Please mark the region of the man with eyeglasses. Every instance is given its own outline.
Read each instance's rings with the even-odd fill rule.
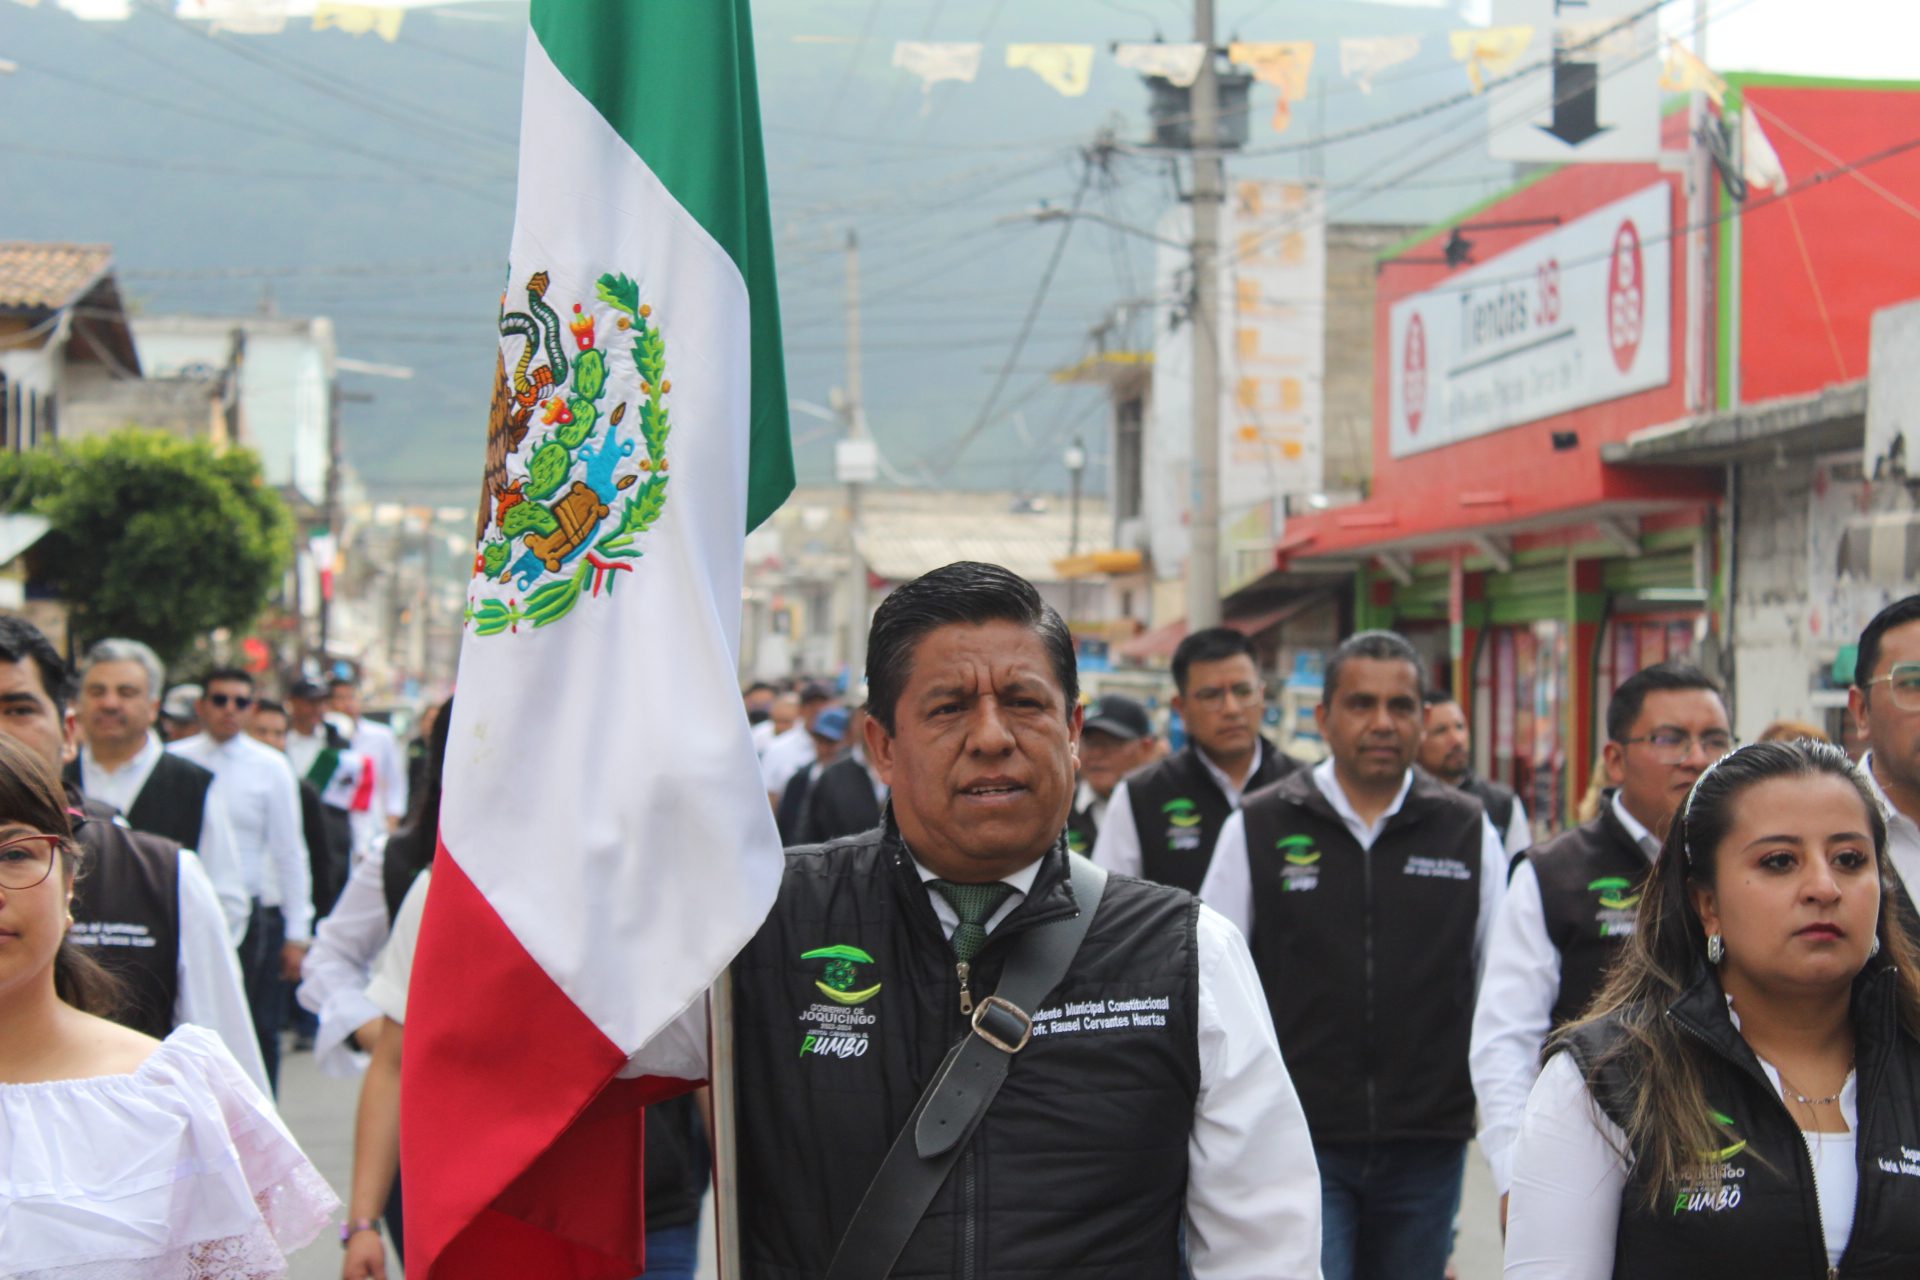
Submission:
[[[1902,881],[1908,886],[1920,886],[1920,595],[1912,595],[1888,605],[1867,624],[1858,642],[1853,686],[1849,691],[1849,708],[1859,732],[1870,746],[1859,767],[1887,811],[1889,853]]]
[[[1604,767],[1614,791],[1596,818],[1529,849],[1514,861],[1506,897],[1495,920],[1473,1022],[1470,1064],[1481,1115],[1479,1139],[1499,1191],[1502,1224],[1511,1180],[1511,1152],[1539,1066],[1542,1046],[1550,1032],[1579,1015],[1597,992],[1617,951],[1631,934],[1642,885],[1674,816],[1702,771],[1736,745],[1719,685],[1693,665],[1671,661],[1645,668],[1619,685],[1607,705]]]
[[[252,919],[240,949],[241,965],[269,1083],[277,1093],[279,1040],[287,1003],[284,983],[297,980],[311,937],[313,913],[310,862],[304,836],[297,780],[288,759],[242,731],[254,701],[253,678],[238,668],[218,668],[206,674],[198,708],[202,733],[170,745],[170,751],[214,773],[214,788],[225,797],[242,870],[253,900]]]
[[[1246,793],[1278,781],[1302,767],[1258,734],[1265,707],[1265,691],[1250,638],[1232,628],[1220,627],[1195,632],[1179,642],[1171,664],[1177,692],[1170,703],[1182,719],[1190,742],[1182,750],[1130,775],[1113,789],[1090,857],[1106,869],[1197,892],[1206,875],[1220,832]]]

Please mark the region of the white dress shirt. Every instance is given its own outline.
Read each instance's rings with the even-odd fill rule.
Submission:
[[[217,894],[233,946],[244,938],[251,916],[252,899],[234,842],[230,819],[222,794],[210,786],[203,804],[200,840],[196,853]],[[81,746],[79,758],[82,793],[90,799],[110,805],[125,815],[140,795],[165,750],[158,736],[149,730],[144,747],[116,769],[101,765],[87,746]]]
[[[1889,857],[1911,894],[1920,895],[1920,824],[1893,804],[1875,775],[1872,765],[1873,756],[1870,750],[1861,759],[1857,767],[1884,809],[1887,823]]]
[[[773,738],[760,759],[765,788],[770,795],[777,797],[783,795],[787,785],[798,772],[816,761],[817,750],[804,721],[797,721],[791,728]]]
[[[178,859],[177,888],[178,913],[177,990],[173,1020],[175,1025],[194,1024],[215,1032],[263,1095],[271,1095],[236,952],[230,938],[223,908],[200,859],[192,851],[182,850]]]
[[[1533,840],[1529,816],[1522,801],[1516,796],[1507,830],[1504,834],[1504,843],[1509,862],[1520,853],[1531,847]]]
[[[1250,936],[1255,926],[1250,865],[1247,850],[1243,812],[1236,812],[1229,818],[1217,842],[1211,864],[1198,892],[1201,899],[1237,926],[1244,935]],[[1480,905],[1475,928],[1474,957],[1477,971],[1484,970],[1489,933],[1505,891],[1505,858],[1503,842],[1490,821],[1482,817],[1481,873],[1479,877]],[[1343,792],[1330,757],[1314,767],[1310,776],[1363,851],[1370,851],[1389,820],[1400,811],[1411,788],[1414,774],[1409,769],[1393,802],[1372,824],[1361,819]]]
[[[1538,879],[1532,863],[1524,860],[1515,870],[1493,925],[1485,969],[1474,1016],[1469,1063],[1480,1114],[1479,1143],[1487,1158],[1497,1190],[1504,1195],[1511,1189],[1511,1151],[1539,1068],[1540,1055],[1552,1025],[1552,1009],[1559,996],[1562,974],[1560,953],[1549,937]],[[1617,791],[1610,801],[1613,812],[1651,864],[1660,842],[1626,809]]]
[[[1190,1139],[1186,1218],[1193,1280],[1320,1280],[1321,1201],[1317,1166],[1302,1107],[1282,1057],[1261,983],[1243,936],[1216,912],[1202,906],[1196,932],[1198,979],[1197,1035],[1201,1073]],[[707,1071],[707,1018],[702,1001],[634,1055],[622,1074],[704,1078]],[[1040,870],[1039,860],[1002,879],[1014,890],[983,926],[990,934],[1025,898]],[[960,922],[946,898],[930,888],[928,898],[949,940]],[[914,865],[923,883],[938,878],[915,858]]]
[[[389,829],[389,819],[397,820],[405,817],[408,805],[408,779],[403,754],[392,731],[381,723],[363,717],[353,722],[337,721],[353,752],[360,755],[373,772],[373,793],[370,808],[350,814],[356,848],[368,848]]]
[[[1077,786],[1073,807],[1075,813],[1085,812],[1089,814],[1095,824],[1096,830],[1105,825],[1106,816],[1111,806],[1112,792],[1107,798],[1100,797],[1089,783],[1082,781]]]
[[[1571,1054],[1562,1052],[1549,1061],[1531,1092],[1515,1147],[1503,1280],[1609,1280],[1613,1275],[1620,1206],[1628,1175],[1626,1135],[1596,1105]],[[1812,1165],[1829,1266],[1837,1266],[1851,1233],[1858,1182],[1856,1157],[1857,1079],[1850,1073],[1838,1098],[1847,1133],[1803,1133]],[[1759,1062],[1777,1094],[1781,1087],[1776,1069],[1763,1059]]]
[[[1138,877],[1143,876],[1143,858],[1139,835],[1134,822],[1127,781],[1121,780],[1108,798],[1106,815],[1096,818],[1098,829],[1094,847],[1088,857],[1110,872]],[[1242,807],[1243,787],[1215,764],[1196,743],[1195,755],[1234,811]],[[1256,749],[1246,777],[1249,781],[1257,774],[1264,760],[1265,742],[1256,736]]]
[[[348,879],[331,912],[316,926],[314,943],[302,962],[302,979],[295,993],[298,1002],[319,1018],[313,1052],[322,1073],[339,1078],[351,1078],[366,1070],[370,1056],[354,1047],[349,1036],[382,1014],[365,994],[375,960],[388,938],[390,923],[384,885],[384,838],[355,857]]]
[[[420,873],[408,890],[395,917],[386,944],[377,958],[365,993],[368,1000],[385,1016],[396,1023],[404,1024],[411,976],[431,875],[430,867]]]
[[[310,864],[305,843],[297,783],[286,757],[242,732],[221,743],[202,733],[174,743],[170,750],[212,771],[216,777],[211,791],[221,793],[229,815],[242,873],[250,893],[264,905],[279,907],[284,915],[287,942],[310,941],[313,915]]]

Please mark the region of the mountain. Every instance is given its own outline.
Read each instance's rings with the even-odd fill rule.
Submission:
[[[414,369],[406,382],[350,375],[343,420],[349,459],[378,498],[467,502],[480,469],[496,315],[512,216],[525,3],[464,3],[409,11],[395,41],[292,23],[275,36],[220,34],[174,15],[172,0],[138,0],[128,21],[85,23],[51,1],[0,6],[0,115],[0,237],[112,242],[124,293],[143,312],[330,314],[344,355]],[[1124,144],[1147,138],[1146,89],[1107,54],[1109,41],[1185,38],[1190,17],[1169,0],[892,0],[758,0],[756,33],[776,219],[789,375],[803,480],[829,477],[835,425],[818,417],[845,376],[844,241],[850,229],[861,239],[866,418],[895,476],[954,487],[1064,488],[1059,452],[1076,429],[1099,441],[1103,404],[1093,390],[1052,385],[1045,375],[1085,351],[1088,332],[1119,304],[1151,290],[1151,243],[1091,222],[998,221],[1044,203],[1081,207],[1148,229],[1178,197],[1167,159],[1122,149],[1089,167],[1080,153],[1103,127]],[[1224,38],[1319,40],[1313,90],[1282,135],[1271,130],[1272,90],[1256,85],[1247,154],[1229,160],[1229,177],[1320,177],[1340,221],[1426,221],[1499,190],[1511,171],[1484,156],[1482,103],[1461,101],[1389,128],[1383,123],[1464,97],[1465,77],[1448,55],[1444,32],[1461,21],[1450,5],[1246,0],[1222,6],[1218,29]],[[1069,98],[1004,60],[1007,43],[1056,41],[1098,45],[1087,93]],[[896,39],[985,42],[977,80],[922,88],[890,59]],[[1365,94],[1339,76],[1338,36],[1420,34],[1423,52]],[[963,453],[956,446],[980,418],[1064,232],[1058,267],[991,414]],[[1104,445],[1094,443],[1089,485],[1102,486]],[[1137,311],[1117,331],[1139,342],[1147,332]],[[1361,135],[1302,151],[1303,141],[1358,130]]]

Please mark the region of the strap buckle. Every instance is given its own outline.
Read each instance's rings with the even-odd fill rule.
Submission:
[[[988,995],[976,1005],[971,1018],[973,1032],[993,1047],[1011,1055],[1023,1049],[1031,1039],[1033,1024],[1031,1017],[1011,1002],[997,995]],[[989,1015],[995,1026],[988,1027]]]

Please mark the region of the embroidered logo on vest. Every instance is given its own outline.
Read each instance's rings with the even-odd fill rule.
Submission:
[[[822,976],[813,983],[829,1003],[813,1002],[798,1016],[804,1028],[800,1056],[816,1055],[845,1058],[865,1056],[870,1046],[868,1030],[878,1021],[874,1013],[860,1007],[873,999],[881,990],[881,982],[860,989],[862,965],[875,965],[875,958],[860,948],[847,945],[833,945],[803,952],[800,960],[825,960]]]
[[[1066,833],[1066,839],[1068,850],[1074,853],[1084,855],[1089,854],[1091,846],[1084,832],[1070,827]]]
[[[1738,1182],[1745,1177],[1746,1169],[1730,1162],[1748,1147],[1747,1140],[1739,1140],[1717,1150],[1702,1153],[1703,1165],[1692,1171],[1688,1182],[1679,1187],[1671,1213],[1676,1216],[1682,1212],[1699,1213],[1718,1213],[1738,1208],[1742,1200],[1742,1189]],[[1728,1131],[1728,1138],[1738,1137],[1732,1132],[1733,1118],[1714,1110],[1710,1115],[1715,1123]]]
[[[1634,932],[1636,911],[1641,895],[1633,891],[1633,881],[1623,877],[1604,877],[1590,882],[1587,888],[1598,895],[1598,909],[1595,916],[1599,935],[1603,938],[1625,938]]]
[[[1165,802],[1161,807],[1161,811],[1167,818],[1169,824],[1166,835],[1168,849],[1178,851],[1193,851],[1199,849],[1202,837],[1200,829],[1203,819],[1195,802],[1188,798],[1182,797]]]
[[[1279,839],[1275,847],[1282,856],[1284,865],[1280,868],[1282,891],[1295,892],[1309,891],[1317,887],[1319,877],[1318,864],[1323,856],[1313,845],[1312,837],[1297,834]]]

